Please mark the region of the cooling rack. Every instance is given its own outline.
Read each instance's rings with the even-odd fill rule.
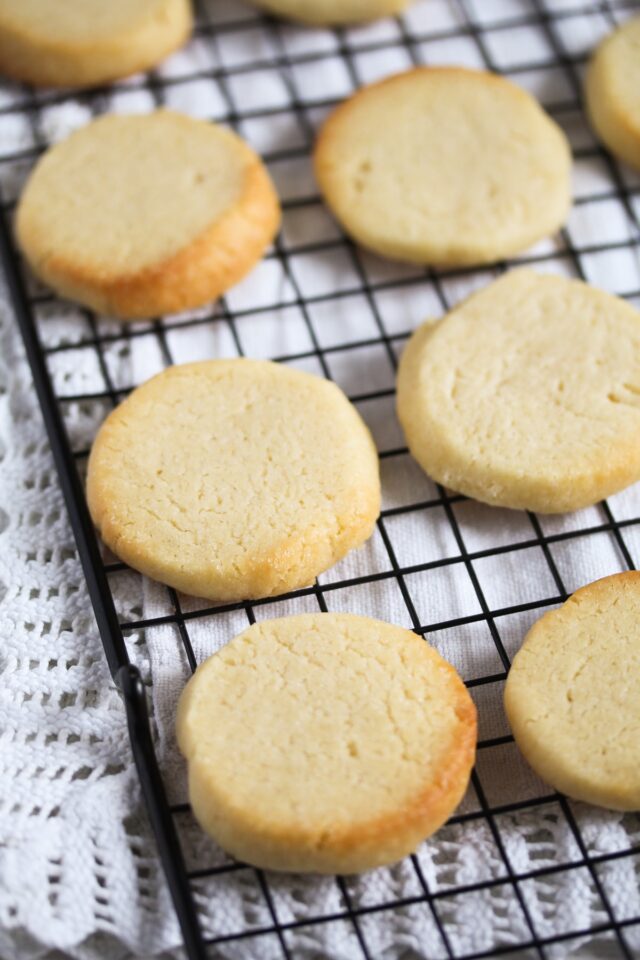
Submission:
[[[492,956],[553,957],[590,942],[609,956],[632,957],[640,947],[640,911],[621,904],[619,883],[637,884],[640,832],[637,818],[624,817],[626,842],[603,847],[588,811],[539,783],[520,760],[499,708],[502,684],[527,626],[582,583],[633,566],[640,549],[640,495],[636,489],[566,518],[549,518],[484,508],[431,483],[412,464],[393,416],[394,370],[407,335],[427,315],[439,315],[508,265],[488,269],[436,271],[385,263],[355,248],[325,213],[310,172],[309,153],[319,123],[333,105],[363,83],[420,63],[459,63],[498,71],[531,90],[570,135],[575,159],[575,203],[568,226],[516,261],[585,279],[640,304],[640,180],[594,142],[582,109],[582,73],[589,49],[619,22],[640,10],[638,0],[422,0],[401,16],[366,27],[333,31],[297,29],[229,0],[208,0],[199,5],[195,35],[189,48],[152,73],[90,93],[31,91],[21,86],[0,86],[0,244],[10,288],[111,673],[121,690],[142,789],[189,956],[325,956],[478,958]],[[193,826],[175,768],[174,747],[157,741],[159,703],[144,660],[156,634],[187,672],[250,621],[301,610],[351,610],[404,623],[436,645],[460,670],[481,712],[478,758],[468,795],[454,818],[421,852],[401,864],[404,881],[394,884],[392,872],[363,892],[355,878],[334,878],[318,887],[309,882],[294,906],[279,878],[200,850],[194,861],[187,837]],[[370,425],[380,451],[384,507],[372,542],[305,589],[275,600],[214,606],[149,583],[105,552],[97,540],[84,501],[82,475],[92,436],[105,415],[134,385],[168,364],[211,356],[261,355],[333,378],[344,388]],[[264,155],[283,199],[284,223],[280,237],[257,272],[219,303],[204,310],[127,327],[60,303],[28,275],[12,241],[11,218],[21,183],[39,154],[60,134],[61,117],[79,124],[106,110],[147,110],[162,104],[232,125]],[[223,894],[240,874],[251,884],[254,913],[246,910],[217,929],[206,915],[206,902]],[[479,836],[490,855],[464,879],[464,870],[446,874],[457,850],[478,850]],[[401,922],[391,941],[380,932],[391,917],[414,925],[413,947],[404,949]],[[124,610],[118,592],[123,577],[138,583],[140,604]],[[518,858],[518,842],[534,844],[534,861]],[[419,913],[426,936],[416,954],[415,922]],[[555,902],[569,890],[575,893],[560,910]],[[492,919],[484,930],[478,903]],[[583,897],[589,911],[573,908]]]

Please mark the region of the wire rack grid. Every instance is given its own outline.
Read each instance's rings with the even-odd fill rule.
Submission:
[[[428,935],[419,956],[454,958],[491,956],[552,957],[591,940],[614,956],[631,957],[640,946],[640,911],[621,910],[609,866],[628,862],[630,883],[637,883],[640,826],[634,817],[625,818],[629,842],[617,849],[599,849],[583,808],[543,786],[524,769],[497,703],[510,663],[528,624],[589,578],[633,567],[640,547],[640,498],[637,491],[560,520],[482,508],[428,481],[412,464],[393,416],[394,374],[406,337],[426,315],[439,315],[505,268],[434,271],[382,262],[354,247],[325,212],[310,173],[309,155],[317,128],[332,106],[363,83],[418,63],[461,63],[497,71],[531,89],[569,134],[575,155],[575,200],[569,226],[516,261],[588,280],[640,304],[640,180],[595,143],[584,118],[581,90],[586,55],[599,38],[640,8],[637,0],[430,0],[415,3],[403,16],[359,29],[303,31],[230,0],[202,0],[189,50],[148,75],[89,93],[33,91],[15,84],[0,86],[0,178],[3,252],[8,277],[112,673],[124,693],[134,754],[189,956],[406,956],[401,935],[386,944],[380,938],[381,919],[420,916]],[[302,610],[351,610],[401,621],[432,642],[458,666],[480,710],[481,736],[471,787],[458,813],[428,845],[447,866],[447,849],[482,840],[491,849],[487,868],[465,882],[428,870],[420,852],[403,864],[401,885],[390,871],[371,896],[352,877],[307,884],[294,909],[277,877],[224,859],[218,851],[193,856],[193,824],[188,805],[170,778],[172,766],[154,742],[142,675],[153,632],[163,630],[162,643],[174,642],[187,674],[212,648],[197,632],[203,623],[228,639],[247,621]],[[207,356],[266,356],[337,380],[371,426],[380,451],[385,504],[372,543],[307,589],[276,600],[215,606],[149,584],[99,547],[86,510],[80,479],[94,431],[110,408],[140,381],[168,364]],[[263,154],[283,198],[284,230],[255,274],[212,308],[128,326],[61,304],[29,276],[11,240],[11,218],[21,184],[37,157],[58,135],[62,116],[78,124],[108,110],[148,110],[162,104],[232,125]],[[569,908],[551,921],[531,892],[542,885],[550,902],[567,876],[584,885],[592,908],[588,925]],[[524,827],[543,839],[550,823],[561,824],[568,844],[522,870],[512,841]],[[240,876],[253,905],[216,928],[205,908]],[[464,904],[499,896],[503,917],[478,935],[477,912],[465,931]],[[139,602],[124,610],[119,591],[123,578],[135,582]],[[331,946],[336,927],[351,953]],[[73,371],[91,370],[85,390]],[[509,597],[498,587],[509,581]]]

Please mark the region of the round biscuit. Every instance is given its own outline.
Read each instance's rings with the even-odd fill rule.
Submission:
[[[640,170],[640,15],[626,22],[606,38],[598,47],[588,67],[586,78],[586,98],[588,114],[598,136],[612,152],[633,167]]]
[[[401,359],[397,387],[397,410],[412,454],[433,479],[452,489],[490,504],[556,514],[590,505],[640,479],[640,314],[624,301],[577,280],[516,269],[470,297],[437,324],[425,324],[413,334]]]
[[[634,571],[610,576],[579,589],[561,608],[547,612],[530,630],[510,669],[505,688],[505,707],[516,742],[528,762],[542,779],[572,798],[618,810],[639,810],[640,804],[640,641],[638,630],[640,615],[640,573]]]
[[[380,509],[380,487],[377,454],[369,432],[356,410],[334,383],[270,361],[234,359],[208,361],[171,367],[139,387],[109,415],[97,435],[88,464],[87,493],[90,511],[105,543],[124,561],[147,575],[187,593],[223,602],[278,595],[310,584],[314,578],[371,535]]]
[[[58,293],[101,312],[127,319],[145,318],[199,306],[217,297],[251,270],[274,237],[281,218],[276,192],[259,157],[232,130],[162,109],[148,115],[126,116],[109,115],[94,121],[45,153],[32,172],[19,202],[16,225],[18,242],[35,273]]]
[[[254,4],[273,14],[312,25],[338,25],[370,21],[400,12],[411,0],[251,0]]]
[[[188,39],[193,26],[190,0],[76,0],[65,2],[54,0],[2,0],[0,7],[0,72],[17,79],[35,85],[88,87],[107,83],[153,67]]]
[[[237,859],[269,869],[325,873],[354,873],[396,861],[412,851],[450,816],[465,792],[474,758],[476,738],[476,711],[468,692],[454,669],[425,641],[412,632],[374,619],[346,614],[317,613],[256,623],[200,666],[182,694],[178,709],[177,740],[188,761],[189,793],[195,815],[206,832]]]
[[[315,173],[325,199],[344,229],[364,246],[384,256],[422,264],[461,265],[492,262],[522,250],[557,229],[564,222],[570,205],[570,151],[565,135],[529,94],[508,80],[486,72],[450,67],[419,67],[363,88],[332,113],[321,131],[314,155]]]

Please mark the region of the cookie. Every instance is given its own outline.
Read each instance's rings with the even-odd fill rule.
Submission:
[[[640,16],[636,16],[622,25],[600,44],[588,67],[586,78],[586,97],[588,114],[598,136],[613,153],[633,167],[640,170]]]
[[[194,814],[206,832],[234,857],[260,867],[301,872],[352,873],[394,862],[412,851],[451,815],[465,792],[474,758],[476,738],[476,711],[468,692],[454,669],[423,639],[404,629],[366,617],[320,612],[256,623],[200,666],[180,698],[177,727],[179,745],[188,760],[189,792]]]
[[[321,130],[314,157],[316,177],[326,201],[346,231],[362,245],[386,257],[423,264],[462,265],[492,262],[520,251],[554,231],[564,222],[570,205],[570,151],[564,134],[528,93],[507,80],[485,72],[449,67],[424,67],[410,70],[362,89],[333,112]]]
[[[454,490],[493,505],[555,513],[586,507],[640,479],[640,314],[624,301],[579,281],[522,270],[510,272],[464,302],[435,325],[427,323],[413,334],[403,354],[398,375],[398,412],[412,455],[435,480]]]
[[[355,409],[336,385],[318,377],[272,362],[236,359],[208,361],[171,367],[139,387],[111,413],[99,431],[89,458],[87,492],[90,511],[106,545],[121,559],[137,570],[187,593],[222,601],[250,599],[284,593],[310,584],[314,578],[371,535],[380,509],[380,487],[377,455],[369,432]]]
[[[0,72],[16,79],[35,85],[88,87],[106,83],[152,67],[185,42],[191,33],[192,19],[190,0],[72,0],[2,0],[0,7]]]
[[[399,12],[407,6],[410,0],[252,0],[253,3],[274,14],[317,26],[346,24],[370,21]]]
[[[125,319],[145,318],[196,307],[216,298],[244,276],[256,264],[275,235],[281,218],[276,192],[260,159],[237,135],[225,128],[163,109],[147,115],[101,117],[45,153],[28,180],[17,210],[17,241],[35,273],[60,294],[99,311]]]
[[[618,810],[640,810],[640,639],[637,627],[640,620],[640,572],[612,575],[581,588],[562,606],[545,614],[530,630],[510,669],[505,690],[505,707],[518,747],[538,775],[553,787],[575,799]]]

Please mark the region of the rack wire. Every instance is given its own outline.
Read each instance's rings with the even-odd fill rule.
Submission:
[[[581,77],[588,50],[599,37],[640,8],[636,0],[423,0],[399,17],[367,28],[302,31],[229,0],[202,0],[186,69],[178,56],[166,67],[108,89],[35,93],[22,86],[0,86],[0,236],[2,256],[110,669],[124,697],[135,761],[189,958],[217,957],[223,945],[238,942],[250,957],[310,955],[304,932],[341,926],[363,957],[403,955],[371,944],[370,919],[420,909],[434,932],[437,956],[459,960],[502,955],[546,958],[583,941],[596,941],[612,955],[630,958],[639,947],[640,913],[621,913],[606,867],[621,859],[637,865],[640,843],[602,853],[585,834],[580,806],[514,772],[518,761],[508,729],[482,734],[469,797],[446,829],[485,833],[498,865],[485,879],[433,886],[418,854],[407,861],[413,892],[364,901],[349,878],[335,878],[332,899],[310,896],[300,914],[283,911],[276,877],[231,861],[191,863],[181,840],[190,812],[187,802],[174,802],[152,732],[147,694],[133,648],[146,631],[170,626],[192,671],[203,653],[195,635],[199,623],[216,621],[228,637],[233,623],[304,609],[347,609],[377,615],[379,597],[393,589],[399,619],[456,658],[455,635],[487,630],[494,655],[460,668],[482,714],[483,691],[501,688],[526,623],[565,599],[578,584],[566,551],[587,541],[602,544],[604,560],[593,576],[633,568],[640,546],[640,501],[622,496],[558,522],[531,514],[512,516],[500,534],[499,511],[490,512],[484,527],[467,523],[466,499],[428,482],[414,470],[393,421],[393,374],[406,337],[427,312],[442,313],[495,273],[486,269],[430,270],[385,264],[357,249],[327,217],[309,173],[309,154],[318,125],[331,107],[363,82],[420,63],[451,62],[488,68],[531,88],[571,137],[576,167],[576,204],[567,228],[516,261],[584,278],[640,304],[640,180],[593,141],[582,110]],[[117,580],[130,571],[98,545],[84,499],[81,476],[91,438],[67,430],[69,410],[84,410],[93,427],[135,384],[115,376],[113,359],[135,349],[158,367],[200,356],[258,354],[339,380],[372,428],[379,447],[383,478],[391,489],[377,526],[376,549],[307,588],[274,601],[220,605],[201,604],[166,588],[162,610],[141,606],[138,617],[119,613]],[[262,266],[264,284],[256,300],[251,280],[209,309],[124,327],[83,310],[65,315],[63,336],[50,336],[57,300],[30,278],[13,243],[10,222],[21,180],[51,139],[57,110],[72,103],[82,121],[110,109],[181,107],[195,89],[200,114],[229,124],[261,149],[283,197],[284,229]],[[568,912],[562,929],[550,928],[532,907],[529,885],[578,874],[590,888],[595,922],[586,929]],[[505,822],[527,812],[541,833],[548,816],[562,819],[573,851],[553,851],[553,861],[523,872],[506,845]],[[223,930],[207,930],[200,911],[207,880],[220,889],[239,871],[252,876],[262,918]],[[450,921],[452,906],[473,894],[507,893],[512,911],[482,949],[465,941]],[[466,611],[430,606],[429,585],[437,574],[447,577],[471,598]],[[65,370],[90,357],[102,389],[67,392]],[[514,788],[498,794],[485,775],[492,762],[517,779]],[[395,533],[400,519],[419,528],[418,551],[407,551]],[[506,604],[493,585],[517,566],[517,596]],[[597,215],[602,237],[586,243],[580,226]],[[431,535],[446,545],[435,556],[426,547]],[[292,335],[273,336],[272,316]],[[347,316],[358,312],[357,336],[351,334]]]

